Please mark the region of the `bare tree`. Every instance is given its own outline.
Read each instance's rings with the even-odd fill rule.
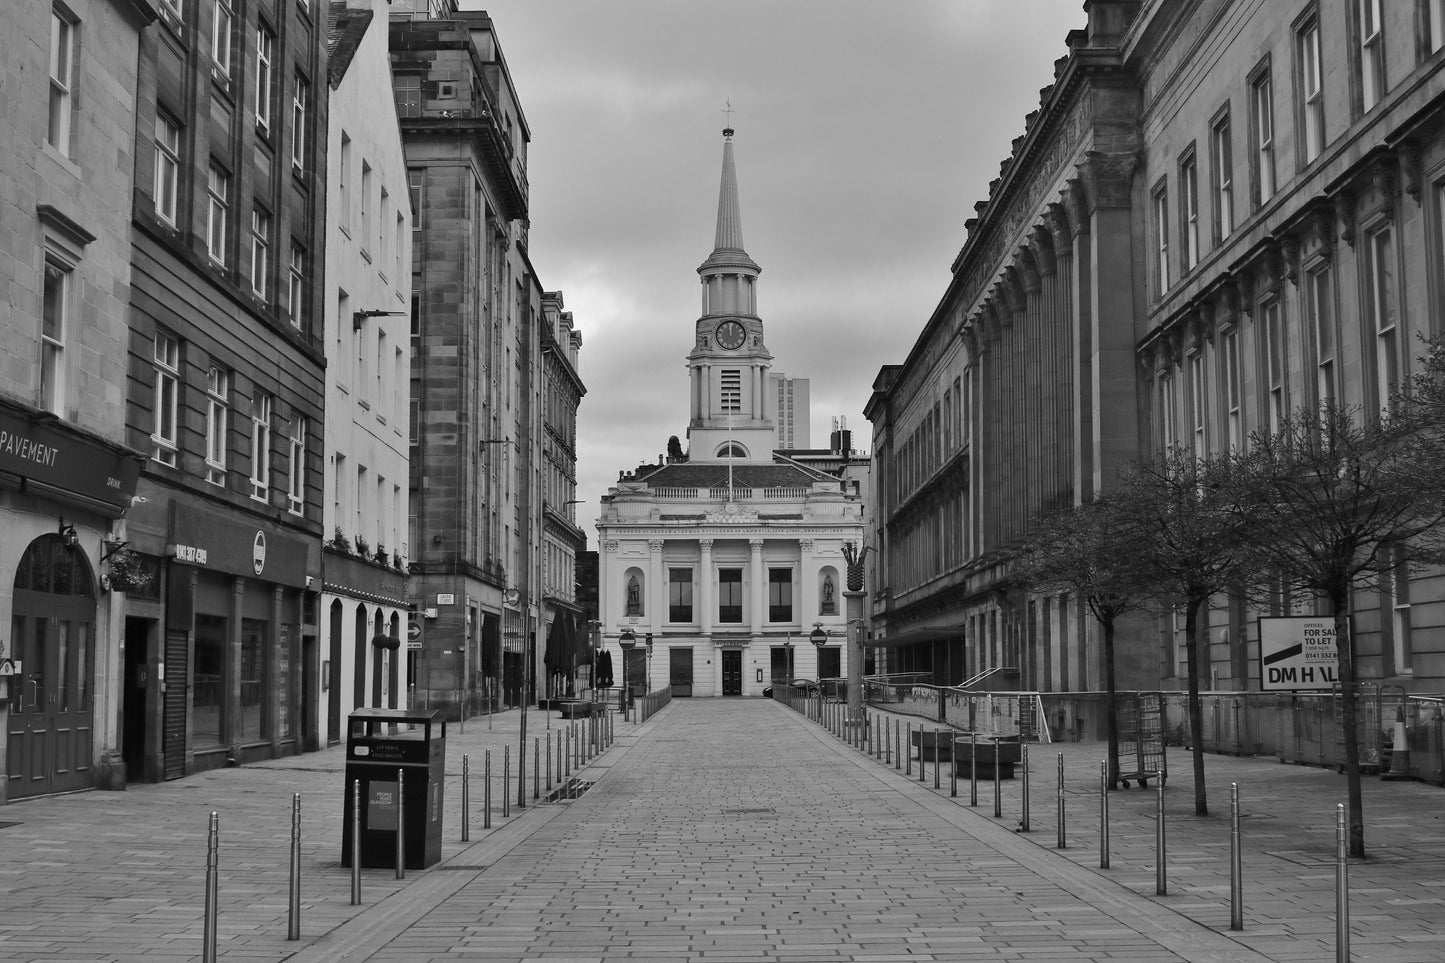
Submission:
[[[1012,567],[1013,576],[1035,593],[1066,594],[1084,600],[1102,631],[1106,698],[1105,705],[1108,748],[1108,787],[1117,788],[1120,770],[1115,658],[1115,630],[1117,619],[1144,603],[1147,574],[1138,566],[1139,553],[1132,540],[1137,536],[1119,504],[1113,500],[1097,499],[1079,506],[1063,509],[1041,519],[1033,528]]]
[[[1299,409],[1275,433],[1257,432],[1243,463],[1240,508],[1251,520],[1244,533],[1252,549],[1281,581],[1325,599],[1333,615],[1341,699],[1351,856],[1365,856],[1357,722],[1358,718],[1354,646],[1350,631],[1352,588],[1389,576],[1405,563],[1407,545],[1417,558],[1440,557],[1445,498],[1438,475],[1430,467],[1439,456],[1425,454],[1425,421],[1407,404],[1385,417],[1368,417],[1360,410],[1328,405],[1318,409]]]
[[[1121,510],[1118,514],[1133,555],[1132,562],[1148,575],[1144,593],[1159,603],[1183,610],[1188,686],[1188,709],[1197,816],[1208,815],[1203,756],[1203,728],[1200,698],[1200,656],[1197,636],[1198,616],[1213,596],[1250,577],[1256,564],[1242,536],[1251,522],[1240,509],[1237,493],[1238,459],[1232,454],[1202,457],[1176,446],[1155,461],[1129,465],[1109,493]]]

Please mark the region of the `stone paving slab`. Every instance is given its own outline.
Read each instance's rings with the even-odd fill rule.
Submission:
[[[618,745],[566,774],[596,783],[583,797],[562,803],[533,799],[529,774],[525,808],[501,817],[501,752],[517,757],[521,723],[515,710],[449,727],[443,865],[396,880],[391,870],[364,870],[363,906],[349,906],[349,872],[339,865],[343,760],[340,748],[113,793],[90,792],[12,804],[1,811],[0,880],[0,961],[199,959],[207,815],[221,813],[219,952],[223,960],[431,959],[779,961],[931,960],[1320,960],[1334,957],[1334,804],[1343,800],[1344,778],[1330,770],[1281,765],[1273,760],[1206,755],[1212,815],[1195,818],[1188,755],[1172,749],[1166,792],[1169,895],[1155,896],[1155,789],[1111,793],[1111,869],[1098,869],[1098,742],[1032,747],[1029,833],[1019,832],[1022,779],[1001,782],[1002,817],[993,818],[993,783],[979,783],[979,807],[969,807],[966,771],[954,798],[946,762],[935,790],[931,763],[921,784],[915,759],[907,776],[776,703],[754,700],[680,700],[640,727],[617,721]],[[1350,862],[1353,960],[1445,962],[1445,789],[1365,779],[1367,860]],[[1229,782],[1239,782],[1244,808],[1245,930],[1228,931]],[[285,941],[291,793],[303,797],[302,941]],[[1056,757],[1064,753],[1068,848],[1056,849]],[[459,841],[461,754],[471,760],[471,842]],[[542,737],[554,747],[562,720],[529,713],[528,768]],[[481,829],[482,753],[492,749],[493,828]]]

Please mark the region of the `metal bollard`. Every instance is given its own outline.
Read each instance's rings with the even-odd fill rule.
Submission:
[[[292,826],[290,857],[290,884],[289,889],[288,940],[300,940],[300,892],[301,838],[301,793],[293,793]]]
[[[934,773],[933,788],[940,789],[940,748],[943,730],[937,728],[934,733],[933,758],[933,767]]]
[[[912,748],[912,736],[911,722],[906,723],[905,744],[906,753],[905,757],[905,776],[911,776]]]
[[[483,804],[484,814],[483,829],[491,829],[491,749],[486,749],[484,755],[484,783]]]
[[[924,783],[926,776],[926,768],[925,729],[920,724],[919,735],[919,782]]]
[[[469,841],[469,760],[467,754],[463,754],[462,763],[461,810],[461,841],[465,842]]]
[[[571,728],[568,726],[565,736],[565,743],[566,743],[564,756],[565,762],[566,775],[570,777],[572,768],[572,735]]]
[[[556,734],[557,751],[556,754],[556,779],[559,784],[563,782],[563,773],[564,757],[563,746],[564,734],[560,727]]]
[[[1231,887],[1230,894],[1231,916],[1230,930],[1243,930],[1241,820],[1238,783],[1231,783]]]
[[[510,776],[510,746],[504,746],[503,765],[502,775],[503,779],[502,810],[501,814],[503,818],[508,818],[510,814],[510,794],[509,790]]]
[[[958,782],[957,771],[957,752],[958,740],[956,731],[950,730],[950,770],[951,774],[950,797],[957,797]]]
[[[359,905],[361,901],[360,845],[362,816],[360,780],[353,780],[352,791],[352,820],[350,845],[351,853],[351,905]]]
[[[1100,868],[1107,869],[1110,865],[1108,820],[1109,816],[1108,785],[1108,765],[1107,760],[1102,760],[1100,766]]]
[[[976,807],[978,803],[977,776],[977,760],[978,756],[977,745],[977,732],[971,729],[970,734],[970,806]]]
[[[1022,774],[1021,791],[1021,814],[1020,831],[1026,833],[1030,831],[1029,786],[1029,761],[1028,744],[1021,733],[1020,737]]]
[[[552,741],[550,732],[545,739],[546,748],[545,754],[546,788],[550,795],[553,785],[552,762]]]
[[[1162,772],[1156,772],[1156,895],[1167,895],[1166,854],[1166,833],[1164,795],[1164,778]]]
[[[1350,952],[1348,874],[1348,831],[1345,804],[1337,804],[1337,824],[1336,829],[1337,843],[1336,866],[1336,963],[1349,963]]]
[[[217,945],[219,819],[217,811],[211,811],[209,818],[206,863],[206,872],[204,886],[204,916],[202,958],[203,963],[216,963]]]
[[[533,799],[539,799],[541,794],[540,781],[540,761],[541,757],[540,748],[540,737],[534,737],[533,794]]]
[[[880,717],[876,716],[874,718],[872,746],[871,745],[872,754],[875,759],[881,759],[883,753],[882,742],[882,725],[883,721]]]
[[[395,879],[405,879],[405,834],[404,791],[404,770],[399,767],[397,776],[396,806],[395,852],[396,854]]]
[[[1002,818],[1000,762],[1000,740],[999,736],[993,736],[993,773],[994,795],[994,818]]]
[[[885,766],[893,764],[893,738],[896,738],[896,731],[895,720],[890,718],[885,721],[885,729],[883,741],[884,760]]]
[[[1058,753],[1057,764],[1058,779],[1057,784],[1057,848],[1062,849],[1066,848],[1065,788],[1064,771],[1064,758],[1063,753]]]

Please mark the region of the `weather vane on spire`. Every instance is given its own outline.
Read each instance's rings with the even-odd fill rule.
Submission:
[[[725,106],[722,111],[725,115],[725,126],[728,132],[732,130],[731,123],[731,114],[734,110],[729,99],[724,99]]]

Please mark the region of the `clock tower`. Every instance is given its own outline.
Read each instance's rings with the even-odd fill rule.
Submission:
[[[756,280],[762,269],[744,251],[732,137],[735,131],[730,127],[724,129],[723,159],[714,250],[697,270],[701,280],[702,313],[695,325],[695,344],[687,359],[690,373],[689,460],[696,463],[730,459],[770,463],[776,441],[775,424],[768,418],[765,391],[772,358],[763,341],[763,325],[757,313]]]

